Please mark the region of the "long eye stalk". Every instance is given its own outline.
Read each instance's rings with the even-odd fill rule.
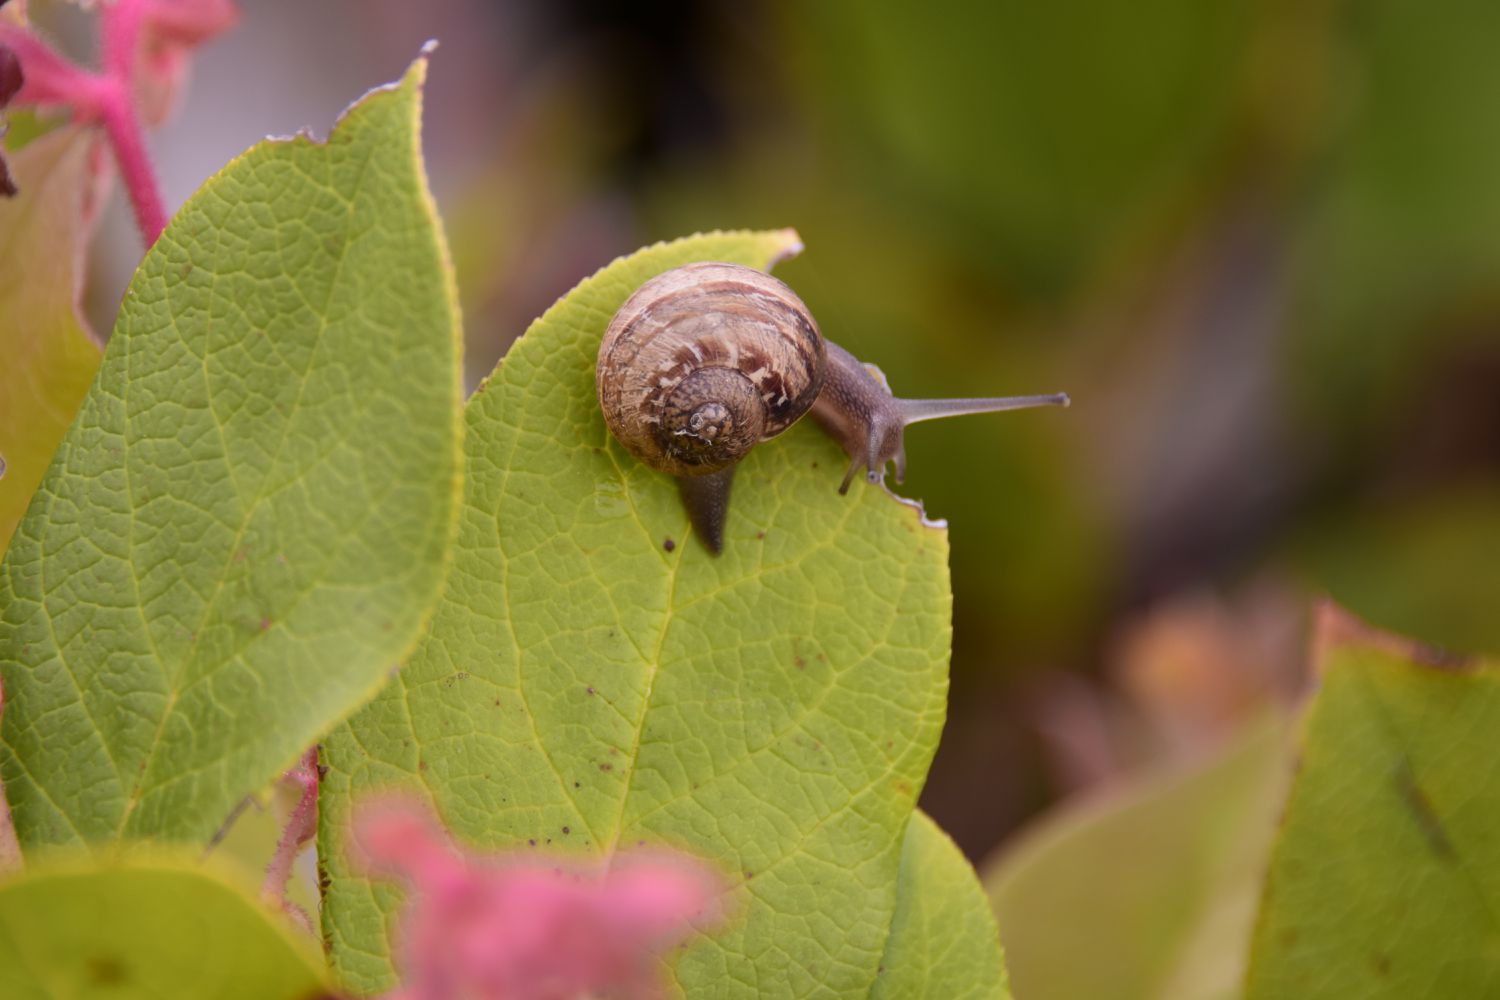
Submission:
[[[896,403],[902,415],[903,425],[944,417],[1005,411],[1046,406],[1070,406],[1070,397],[1065,393],[988,398],[926,399],[897,399]]]

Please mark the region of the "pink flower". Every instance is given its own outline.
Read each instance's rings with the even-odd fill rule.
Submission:
[[[90,73],[65,58],[31,31],[12,22],[0,20],[0,45],[11,51],[18,59],[24,73],[23,84],[15,95],[15,104],[48,110],[66,105],[74,108],[75,114],[82,118],[97,118],[96,99],[99,81]]]
[[[238,14],[230,0],[115,0],[103,8],[101,16],[101,66],[98,72],[87,70],[65,58],[16,18],[0,19],[0,51],[7,50],[18,58],[24,78],[15,102],[45,109],[67,106],[75,122],[101,125],[112,148],[146,244],[152,244],[165,226],[167,216],[145,145],[142,123],[157,124],[166,117],[185,78],[190,52],[233,24]]]
[[[665,951],[687,939],[694,929],[722,922],[723,881],[703,863],[684,854],[663,850],[629,852],[602,863],[524,855],[470,855],[458,850],[425,808],[409,800],[391,799],[368,803],[357,811],[353,826],[354,858],[372,875],[398,878],[410,885],[414,895],[403,918],[398,952],[405,977],[402,1000],[446,1000],[463,997],[502,1000],[566,1000],[607,990],[611,996],[642,998],[659,996],[658,961]]]

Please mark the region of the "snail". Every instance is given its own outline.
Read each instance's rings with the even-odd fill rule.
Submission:
[[[862,466],[870,483],[879,483],[887,464],[894,462],[898,484],[905,473],[904,428],[911,423],[947,416],[1069,403],[1066,394],[982,399],[907,400],[893,397],[881,373],[822,336],[806,305],[786,284],[766,273],[732,263],[693,263],[659,274],[639,287],[612,318],[601,342],[596,371],[597,396],[610,432],[628,452],[648,466],[676,477],[692,525],[714,554],[720,552],[735,465],[757,444],[776,436],[809,412],[853,459],[838,492],[844,494]]]

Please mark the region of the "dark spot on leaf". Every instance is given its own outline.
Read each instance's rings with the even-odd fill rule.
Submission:
[[[1378,976],[1384,978],[1389,976],[1391,968],[1391,964],[1389,956],[1381,953],[1376,953],[1371,958],[1371,964],[1374,971]]]
[[[754,872],[747,869],[744,873],[744,877],[747,881],[754,878]]]
[[[530,838],[528,841],[529,846],[533,848],[537,846],[537,840],[534,838]]]
[[[577,788],[581,787],[581,783],[577,781],[574,782],[574,787]]]
[[[671,537],[666,537],[663,543],[664,551],[671,552],[675,549],[676,545],[675,541]]]
[[[259,624],[259,628],[261,632],[268,631],[271,626],[271,619],[267,617],[262,617]]]
[[[594,695],[595,691],[594,687],[588,686],[586,689],[588,695]]]
[[[764,540],[765,536],[765,531],[758,531],[755,537],[759,540]]]
[[[493,700],[493,704],[496,708],[501,706],[501,701],[498,697]]]
[[[424,760],[419,760],[418,765],[419,771],[426,771],[428,768],[428,763]]]
[[[561,828],[564,835],[570,835],[571,831],[569,826],[564,826]]]
[[[119,958],[113,955],[94,955],[87,958],[87,967],[89,979],[93,984],[101,986],[116,986],[125,982],[127,978],[125,965]]]
[[[1429,847],[1435,855],[1444,860],[1453,860],[1455,856],[1454,847],[1429,796],[1420,786],[1409,762],[1403,758],[1397,765],[1393,777],[1398,792],[1412,817],[1423,834]]]
[[[613,767],[612,764],[606,762],[599,764],[599,769],[604,772],[612,771]]]
[[[802,670],[806,668],[806,662],[802,656],[799,655],[794,657],[794,661],[797,669]]]
[[[811,468],[815,469],[819,467],[819,463],[816,460],[811,463]]]

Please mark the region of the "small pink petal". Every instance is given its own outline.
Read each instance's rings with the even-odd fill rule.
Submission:
[[[130,0],[140,6],[138,48],[133,57],[134,83],[141,116],[149,124],[159,124],[169,116],[186,84],[193,51],[234,25],[238,19],[238,8],[227,0]]]

